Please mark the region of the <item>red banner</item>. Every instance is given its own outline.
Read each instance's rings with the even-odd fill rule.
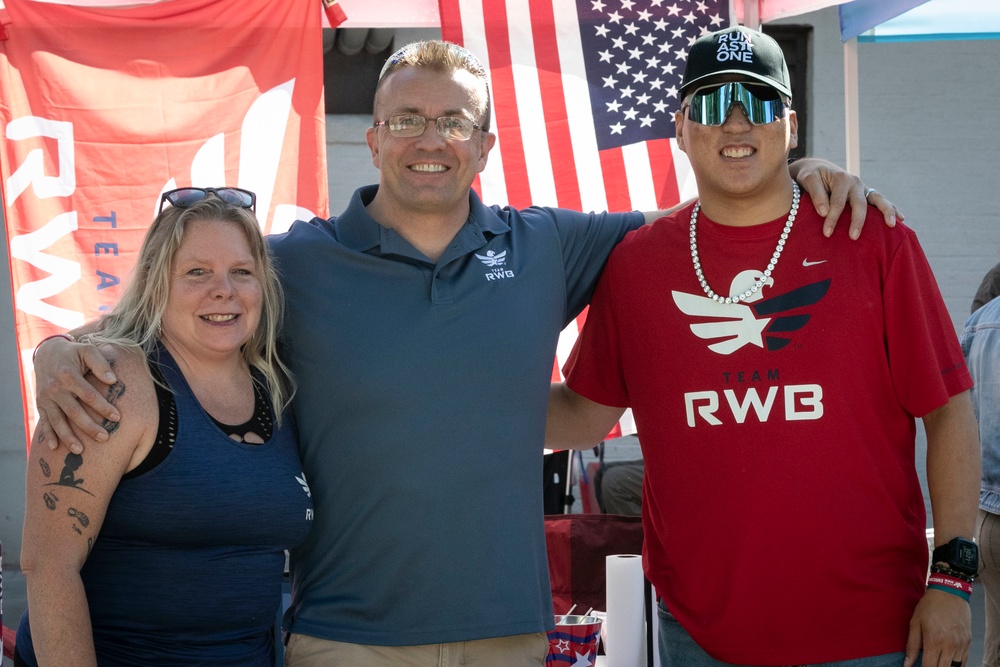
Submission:
[[[328,215],[322,61],[322,6],[318,0],[179,0],[126,8],[77,7],[22,0],[3,0],[0,10],[6,40],[0,41],[0,169],[28,431],[35,422],[30,352],[43,337],[81,325],[117,302],[162,192],[180,186],[239,186],[257,193],[257,213],[265,233],[285,230],[297,218]]]

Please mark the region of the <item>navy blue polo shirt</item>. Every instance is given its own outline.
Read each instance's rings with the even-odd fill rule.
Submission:
[[[296,222],[287,233],[270,237],[286,294],[285,354],[299,386],[292,406],[299,427],[302,462],[314,497],[315,519],[311,536],[291,554],[292,604],[283,623],[286,630],[339,641],[383,645],[409,645],[461,641],[545,631],[553,622],[544,533],[541,471],[547,397],[559,331],[585,307],[611,248],[630,230],[643,224],[642,214],[588,214],[547,208],[512,209],[485,206],[470,192],[471,216],[435,264],[392,230],[378,225],[365,211],[378,187],[358,189],[344,213],[332,221]]]

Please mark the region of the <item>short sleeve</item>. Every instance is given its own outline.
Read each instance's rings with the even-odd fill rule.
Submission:
[[[619,333],[616,323],[617,318],[614,301],[613,257],[597,285],[587,316],[585,325],[564,367],[567,386],[578,394],[603,405],[619,407],[629,407],[630,403],[624,375]]]
[[[925,255],[912,231],[908,232],[892,259],[886,277],[884,301],[888,357],[894,385],[899,401],[911,414],[921,417],[946,404],[950,397],[971,388],[972,383],[953,324]]]
[[[555,219],[562,252],[567,291],[567,314],[570,319],[575,318],[589,302],[600,274],[611,252],[627,233],[642,226],[645,221],[643,214],[638,212],[620,213],[583,214],[557,209]]]

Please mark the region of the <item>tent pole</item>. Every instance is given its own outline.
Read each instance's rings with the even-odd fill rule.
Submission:
[[[849,173],[860,176],[859,105],[857,39],[853,37],[844,43],[844,72],[846,139],[846,168]]]
[[[759,4],[758,0],[744,0],[744,24],[751,29],[760,30],[760,19]]]

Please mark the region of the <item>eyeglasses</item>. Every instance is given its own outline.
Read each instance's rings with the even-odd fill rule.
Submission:
[[[739,104],[751,123],[755,125],[769,124],[783,117],[786,107],[785,103],[778,91],[766,85],[731,82],[719,85],[709,86],[695,90],[688,107],[687,118],[699,124],[711,126],[720,126],[724,124],[734,105]]]
[[[160,202],[159,213],[163,210],[165,203],[169,203],[174,207],[183,209],[188,208],[205,199],[212,193],[221,200],[229,204],[255,212],[256,197],[254,193],[245,189],[229,187],[217,188],[206,188],[188,187],[176,189],[163,193]]]
[[[421,136],[425,130],[427,123],[431,121],[435,122],[437,133],[443,138],[447,140],[465,141],[470,139],[473,131],[483,129],[467,118],[455,116],[442,116],[434,119],[430,119],[414,114],[391,115],[387,120],[374,122],[373,127],[386,126],[392,136],[400,138],[409,138]]]

